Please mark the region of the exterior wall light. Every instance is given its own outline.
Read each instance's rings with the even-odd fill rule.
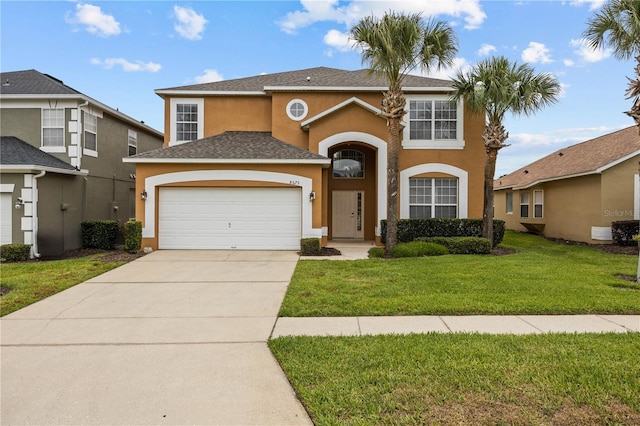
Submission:
[[[148,195],[146,191],[146,190],[143,189],[141,193],[141,198],[143,201],[147,199],[147,195]]]
[[[21,209],[24,202],[22,198],[18,197],[15,203],[14,208],[17,210]]]
[[[316,194],[313,190],[311,193],[310,191],[309,197],[309,201],[311,202],[315,201],[316,197]]]

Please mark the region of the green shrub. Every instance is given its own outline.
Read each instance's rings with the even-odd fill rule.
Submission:
[[[615,245],[624,246],[634,246],[639,243],[633,239],[633,236],[639,234],[640,229],[639,220],[627,220],[625,221],[620,221],[612,222],[611,229],[612,227],[612,238]]]
[[[385,254],[384,249],[383,247],[373,247],[368,250],[368,257],[371,258],[383,258]]]
[[[410,242],[422,237],[458,237],[462,236],[473,237],[482,237],[482,219],[462,219],[448,218],[426,219],[422,219],[402,219],[398,220],[397,238],[399,243],[404,242]],[[504,237],[505,229],[505,221],[494,219],[493,242],[494,247],[501,243]],[[381,221],[381,235],[383,244],[386,238],[386,221]]]
[[[140,221],[129,220],[124,225],[124,250],[129,253],[136,253],[140,251],[142,238],[142,225]]]
[[[31,245],[23,244],[7,244],[0,246],[0,258],[1,258],[7,261],[27,261],[30,257],[31,249]]]
[[[395,246],[392,252],[393,257],[399,258],[406,257],[438,256],[448,254],[447,248],[441,245],[429,242],[421,241],[411,241],[413,242],[400,243]]]
[[[416,239],[419,241],[423,241],[435,243],[443,246],[447,248],[451,254],[489,254],[492,248],[490,243],[487,239],[480,237],[424,237]]]
[[[120,233],[118,220],[88,220],[81,223],[82,244],[83,248],[94,248],[108,250],[112,250],[115,248],[116,242]]]
[[[300,246],[301,246],[301,255],[306,256],[320,255],[321,251],[320,238],[302,238]]]

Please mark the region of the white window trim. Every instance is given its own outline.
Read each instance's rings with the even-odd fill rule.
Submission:
[[[131,129],[128,129],[127,136],[127,155],[130,156],[129,151],[129,147],[134,147],[136,151],[134,155],[138,154],[137,139],[137,132]],[[133,136],[134,142],[134,144],[131,144],[130,141]]]
[[[524,219],[528,219],[531,218],[531,195],[530,193],[525,191],[526,192],[520,192],[519,195],[519,217]],[[522,216],[522,206],[523,206],[526,205],[527,207],[527,216]],[[527,201],[525,204],[523,201],[523,194],[527,194]]]
[[[418,206],[422,207],[427,206],[431,208],[431,216],[428,218],[436,218],[436,207],[450,207],[454,206],[456,209],[456,217],[457,219],[459,208],[458,196],[459,188],[458,190],[459,183],[458,185],[459,179],[452,177],[409,177],[409,190],[411,190],[411,180],[421,179],[423,180],[430,181],[429,185],[431,190],[431,194],[429,198],[431,199],[431,203],[414,203],[412,204],[409,200],[409,211],[411,215],[411,206]],[[440,179],[445,179],[454,180],[456,183],[456,193],[455,195],[456,199],[456,203],[447,203],[445,204],[436,202],[436,180]]]
[[[433,101],[450,101],[449,95],[406,95],[406,102],[405,109],[406,113],[402,124],[404,127],[403,133],[402,148],[407,149],[464,149],[465,145],[463,132],[464,126],[464,108],[463,101],[459,100],[457,103],[456,131],[457,139],[453,140],[446,139],[446,140],[410,140],[409,111],[410,101],[424,100]]]
[[[542,190],[534,190],[533,193],[533,218],[538,219],[544,218],[544,191]],[[541,206],[542,214],[539,216],[536,215],[536,208],[537,204]],[[536,203],[536,193],[540,193],[541,195],[541,201],[540,203]]]
[[[427,173],[443,173],[458,178],[458,218],[468,218],[468,172],[455,166],[438,163],[430,163],[416,166],[400,171],[400,218],[405,219],[410,218],[409,194],[410,190],[410,178]]]
[[[169,146],[179,145],[190,141],[177,141],[177,114],[176,110],[178,104],[196,104],[198,109],[198,120],[197,139],[200,139],[204,137],[204,98],[170,98],[170,135]]]
[[[293,99],[287,104],[286,109],[286,113],[289,118],[294,121],[302,121],[308,114],[308,110],[309,112],[308,106],[305,101],[304,101],[300,99]],[[299,103],[303,106],[304,110],[304,112],[298,117],[294,116],[290,111],[290,107],[295,103]]]
[[[98,157],[98,152],[97,148],[98,142],[98,116],[84,110],[85,118],[83,121],[82,137],[83,139],[83,154],[93,157]],[[86,148],[85,132],[94,133],[96,137],[96,150]],[[86,117],[90,116],[95,117],[96,123],[95,133],[87,130],[87,122]]]
[[[41,141],[41,145],[40,149],[45,152],[50,153],[66,153],[66,137],[65,118],[66,112],[65,108],[53,107],[55,108],[47,107],[43,107],[41,110],[41,127],[40,131]],[[44,118],[44,110],[63,110],[62,136],[63,146],[44,146],[44,129],[45,127],[43,122]],[[52,128],[51,126],[46,128]]]

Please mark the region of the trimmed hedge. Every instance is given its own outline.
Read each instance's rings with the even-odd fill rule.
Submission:
[[[302,238],[300,241],[301,255],[306,256],[320,255],[321,251],[320,238]]]
[[[82,248],[94,248],[106,250],[112,250],[116,247],[116,242],[120,234],[119,225],[118,221],[114,220],[89,220],[81,222]]]
[[[438,218],[436,219],[399,219],[397,234],[398,242],[409,242],[424,237],[482,237],[482,219],[462,219]],[[504,237],[505,229],[505,221],[494,219],[494,223],[493,248],[501,243]],[[381,222],[381,235],[383,244],[386,239],[386,220]]]
[[[490,254],[491,250],[491,244],[488,239],[480,237],[422,237],[416,240],[419,241],[425,241],[441,245],[447,248],[451,254]]]
[[[633,239],[633,235],[638,235],[640,232],[640,222],[637,220],[628,220],[626,221],[620,221],[612,222],[611,228],[612,230],[612,238],[615,245],[624,246],[634,246],[639,243]]]
[[[30,257],[31,249],[31,245],[23,244],[7,244],[0,246],[0,258],[1,258],[7,261],[27,261]]]
[[[142,225],[140,221],[131,220],[124,223],[124,250],[128,253],[134,254],[141,250],[142,230]]]
[[[448,249],[441,245],[430,242],[420,241],[414,241],[410,242],[397,244],[393,249],[392,253],[393,257],[398,258],[414,257],[435,256],[445,255],[449,253]]]

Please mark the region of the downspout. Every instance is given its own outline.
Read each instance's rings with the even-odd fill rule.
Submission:
[[[77,127],[78,135],[78,145],[77,149],[78,149],[76,158],[77,164],[76,166],[77,170],[81,170],[81,160],[83,151],[84,139],[83,137],[84,133],[83,129],[82,110],[83,107],[87,107],[89,104],[89,100],[77,106],[78,116],[78,129]]]
[[[32,254],[33,258],[39,258],[42,256],[38,251],[38,195],[37,180],[45,175],[47,171],[42,171],[38,174],[32,177],[32,183],[32,227],[33,237]]]

